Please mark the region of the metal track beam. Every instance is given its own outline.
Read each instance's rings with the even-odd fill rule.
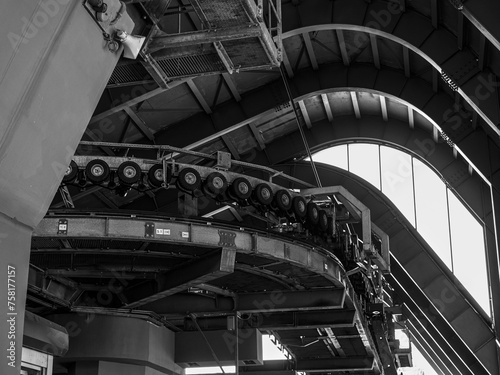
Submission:
[[[373,357],[364,356],[360,357],[350,357],[346,358],[340,357],[324,359],[323,358],[315,359],[297,359],[296,367],[296,371],[303,372],[328,372],[363,371],[372,370],[375,362]]]

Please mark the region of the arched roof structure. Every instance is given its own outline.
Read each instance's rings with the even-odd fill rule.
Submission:
[[[459,374],[498,373],[500,348],[496,328],[500,323],[500,287],[498,253],[500,158],[500,92],[500,30],[492,15],[500,7],[490,0],[480,5],[473,2],[425,0],[404,1],[319,0],[283,1],[283,69],[310,148],[315,149],[326,145],[365,139],[398,146],[416,155],[438,171],[452,188],[484,222],[493,300],[493,321],[484,315],[467,292],[460,289],[458,282],[432,254],[428,246],[391,203],[364,182],[342,171],[320,167],[322,184],[344,185],[356,193],[372,210],[375,223],[391,236],[394,263],[392,276],[396,291],[407,307],[413,337],[431,356],[437,367]],[[311,178],[310,169],[303,163],[289,164],[307,155],[280,71],[275,69],[205,76],[175,81],[167,88],[157,87],[149,77],[128,80],[127,85],[109,84],[84,135],[84,140],[112,142],[165,144],[210,153],[221,150],[230,152],[235,159],[273,166],[306,180]],[[138,193],[125,199],[96,190],[72,193],[76,205],[85,208],[143,209],[157,211],[171,203],[167,193],[157,192],[155,196]],[[81,146],[76,153],[116,155],[111,148],[88,148]],[[448,298],[448,292],[456,298],[443,308],[438,301]],[[61,207],[62,203],[56,198],[51,207]],[[429,272],[418,272],[424,265]],[[147,156],[146,151],[135,156]]]

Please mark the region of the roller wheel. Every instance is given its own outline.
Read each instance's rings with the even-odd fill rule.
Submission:
[[[259,203],[263,205],[270,205],[273,199],[273,193],[271,188],[268,184],[262,183],[255,188],[255,197],[258,203]]]
[[[140,166],[136,163],[132,161],[126,161],[120,165],[117,171],[118,177],[122,183],[127,185],[131,185],[139,181],[141,177],[141,170]]]
[[[306,217],[307,211],[307,205],[305,199],[301,196],[297,196],[293,198],[292,203],[293,211],[295,214],[296,218],[301,219]]]
[[[290,210],[292,207],[292,198],[290,193],[286,190],[285,189],[281,189],[276,192],[275,197],[275,201],[276,205],[280,210],[285,212]]]
[[[100,183],[104,181],[109,176],[110,170],[108,165],[105,161],[98,159],[90,161],[87,165],[85,169],[85,174],[87,179],[93,183]]]
[[[177,183],[179,188],[183,190],[192,192],[193,191],[200,188],[201,184],[201,177],[198,171],[192,168],[183,168],[179,173],[177,179]]]
[[[214,172],[210,174],[209,174],[206,180],[205,179],[205,184],[204,186],[207,191],[211,194],[216,196],[222,194],[227,190],[228,184],[227,180],[224,175],[218,172]]]
[[[316,204],[312,202],[309,202],[307,205],[307,218],[310,224],[311,223],[313,225],[317,225],[319,222],[319,210]]]
[[[319,210],[319,226],[321,231],[326,232],[328,229],[328,218],[327,214],[325,210]]]
[[[148,178],[149,184],[153,186],[154,187],[161,187],[164,181],[163,178],[163,165],[161,164],[155,164],[149,169],[148,174]],[[167,173],[166,180],[167,184],[170,181],[171,175],[170,167],[168,165],[167,167]]]
[[[233,181],[231,185],[229,190],[232,195],[238,199],[243,200],[249,199],[252,193],[252,187],[250,183],[247,179],[242,177],[239,177],[234,180]]]
[[[78,167],[76,163],[72,160],[65,173],[62,180],[63,182],[68,183],[73,182],[76,178],[78,174]]]

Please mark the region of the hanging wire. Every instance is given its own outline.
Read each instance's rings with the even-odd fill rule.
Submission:
[[[314,162],[312,156],[305,134],[303,128],[300,123],[300,119],[296,108],[288,82],[287,78],[285,73],[283,64],[280,64],[280,70],[281,76],[286,90],[288,98],[291,104],[296,120],[299,131],[305,147],[305,149],[310,160],[311,167],[318,187],[322,187],[319,175]]]

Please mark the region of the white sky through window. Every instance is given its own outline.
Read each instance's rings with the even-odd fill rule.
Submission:
[[[490,309],[483,226],[462,203],[453,191],[449,190],[439,176],[424,163],[404,152],[390,147],[364,143],[341,145],[325,149],[313,155],[313,160],[342,168],[356,174],[381,190],[398,208],[436,253],[476,300],[486,313],[491,315]],[[434,375],[435,373],[425,361],[420,353],[415,352],[414,365],[425,369],[425,375]]]
[[[358,175],[375,186],[380,189],[380,174],[379,151],[378,145],[366,144],[351,144],[348,149],[349,151],[349,171]]]
[[[400,210],[411,223],[415,226],[415,208],[413,202],[414,198],[413,191],[413,174],[412,161],[410,156],[398,150],[387,147],[380,147],[382,178],[382,190]]]
[[[348,171],[348,164],[347,145],[341,145],[333,147],[315,153],[313,157],[314,161],[332,165],[343,169]]]
[[[454,272],[457,277],[486,312],[489,312],[489,299],[487,273],[484,241],[477,240],[483,237],[483,228],[479,223],[467,210],[454,194],[449,194],[449,201],[451,232],[454,266]]]
[[[416,208],[416,216],[417,220],[416,227],[418,231],[449,268],[452,269],[452,264],[450,248],[450,241],[448,221],[447,196],[446,187],[439,177],[439,176],[419,160],[413,159]]]

